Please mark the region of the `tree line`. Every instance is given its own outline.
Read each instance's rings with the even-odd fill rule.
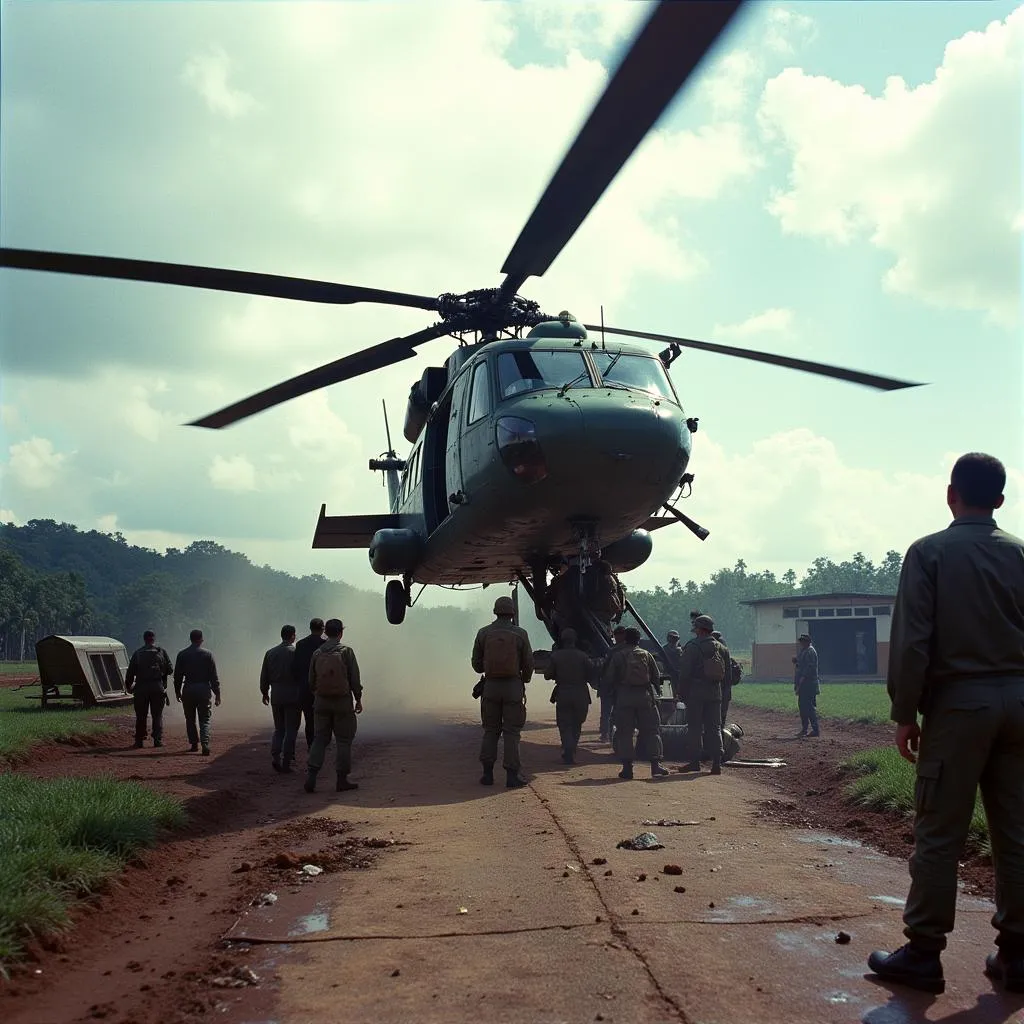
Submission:
[[[368,622],[382,618],[379,596],[317,574],[300,577],[250,562],[247,557],[210,541],[195,541],[184,549],[171,548],[164,553],[128,544],[123,535],[80,530],[72,524],[36,519],[24,526],[0,525],[0,659],[32,659],[35,641],[51,633],[90,633],[118,638],[132,649],[144,629],[153,627],[169,646],[184,642],[189,630],[198,624],[211,635],[231,636],[236,643],[264,645],[283,621],[293,622],[300,629],[314,615],[324,616],[327,609],[347,608]],[[752,648],[755,614],[744,600],[834,592],[895,594],[902,558],[891,549],[877,566],[861,552],[838,564],[827,557],[817,557],[799,578],[792,568],[777,578],[771,571],[752,572],[743,560],[715,572],[705,581],[669,579],[667,587],[626,591],[641,616],[660,638],[673,627],[686,637],[691,609],[711,613],[726,639],[737,652]],[[409,617],[403,628],[409,640],[428,639],[440,629],[470,629],[480,624],[467,612],[452,608],[431,608]]]

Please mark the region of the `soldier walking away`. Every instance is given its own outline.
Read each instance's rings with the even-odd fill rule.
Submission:
[[[336,792],[358,789],[358,784],[349,781],[347,777],[351,769],[351,746],[357,730],[357,716],[363,712],[360,672],[354,650],[341,642],[344,629],[341,619],[331,618],[324,625],[327,640],[313,654],[308,671],[308,684],[314,698],[315,733],[307,764],[307,778],[304,784],[305,792],[314,793],[317,775],[323,764],[327,748],[333,735],[336,742]]]
[[[309,622],[310,634],[295,644],[295,652],[292,664],[292,670],[299,696],[300,709],[305,721],[305,734],[307,751],[311,748],[315,734],[314,705],[313,695],[308,690],[309,667],[313,654],[325,641],[324,628],[324,620],[315,616]]]
[[[295,746],[302,713],[298,687],[293,674],[293,664],[296,646],[296,630],[294,626],[286,625],[280,629],[281,643],[265,652],[260,677],[260,687],[263,704],[272,706],[274,729],[271,745],[272,768],[280,772],[290,772],[295,755]]]
[[[167,703],[167,678],[172,674],[173,670],[167,651],[155,644],[155,632],[147,629],[143,635],[144,645],[135,651],[130,658],[125,681],[126,691],[133,696],[136,719],[134,748],[143,748],[148,716],[152,718],[152,735],[154,747],[162,747],[162,720],[164,708]]]
[[[818,670],[818,655],[809,635],[805,633],[798,636],[799,650],[794,662],[794,691],[798,698],[798,705],[801,722],[801,731],[797,738],[809,736],[817,738],[820,734],[819,722],[816,708],[816,700],[820,690]]]
[[[610,563],[604,559],[596,563],[596,572],[586,586],[587,596],[587,605],[606,630],[610,630],[612,623],[619,621],[625,608],[625,594],[621,583],[613,571]]]
[[[684,647],[682,673],[685,695],[687,727],[686,740],[690,755],[686,771],[700,772],[702,750],[711,757],[711,774],[720,775],[724,752],[721,730],[722,681],[726,678],[730,657],[728,649],[712,637],[714,623],[710,616],[700,615],[694,619],[695,640]]]
[[[598,685],[598,692],[600,704],[599,735],[600,742],[607,742],[611,741],[615,698],[614,688],[606,680],[610,678],[608,674],[608,667],[613,656],[624,647],[624,639],[626,628],[620,625],[616,627],[613,633],[613,646],[606,656],[602,669]]]
[[[210,724],[212,712],[211,699],[217,706],[221,705],[220,683],[213,654],[202,646],[204,639],[201,629],[193,629],[190,633],[190,646],[179,652],[175,660],[173,682],[177,701],[183,704],[187,734],[191,751],[197,751],[201,743],[203,756],[210,756]]]
[[[526,720],[525,687],[533,673],[534,661],[528,633],[514,623],[515,608],[512,598],[499,597],[494,604],[495,621],[479,630],[472,649],[471,662],[474,671],[483,675],[484,683],[481,698],[481,718],[484,732],[479,756],[484,770],[479,782],[484,785],[493,785],[493,767],[496,760],[499,734],[504,736],[503,766],[506,771],[506,787],[511,788],[526,786],[526,781],[520,776],[520,734]]]
[[[730,654],[726,668],[726,676],[722,683],[722,695],[721,724],[724,729],[727,719],[728,709],[731,702],[733,687],[742,680],[742,668],[736,660]],[[716,630],[711,633],[711,637],[728,649],[721,632]]]
[[[621,651],[613,652],[606,666],[607,682],[614,691],[615,742],[616,752],[622,764],[619,779],[633,780],[634,742],[634,730],[638,731],[637,744],[650,758],[652,778],[669,775],[669,771],[660,764],[663,752],[660,730],[660,718],[657,708],[657,694],[660,689],[660,671],[656,661],[650,653],[639,647],[640,633],[636,628],[627,628],[624,633]]]
[[[680,674],[681,660],[683,647],[680,642],[680,634],[675,629],[668,631],[664,648],[667,661],[667,668],[671,677],[673,695],[676,700],[680,700]]]
[[[562,761],[567,764],[575,764],[575,754],[591,702],[589,683],[592,675],[592,662],[586,653],[576,647],[577,635],[574,629],[567,628],[562,631],[560,639],[561,647],[552,650],[549,664],[544,677],[555,681],[552,699],[555,704],[557,725],[562,743]]]
[[[1006,474],[1001,462],[988,454],[969,453],[956,460],[945,498],[954,518],[949,528],[913,542],[904,558],[892,619],[887,684],[898,752],[917,766],[914,848],[909,864],[911,883],[903,917],[907,943],[893,953],[874,951],[868,959],[869,968],[883,979],[932,992],[944,991],[941,953],[954,926],[958,862],[962,855],[979,783],[989,828],[996,879],[995,950],[986,957],[984,972],[1012,992],[1024,992],[1024,715],[1024,541],[998,528],[992,512],[1002,506]]]

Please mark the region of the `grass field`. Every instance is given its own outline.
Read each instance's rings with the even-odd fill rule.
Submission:
[[[138,784],[102,779],[68,779],[45,782],[10,773],[0,776],[0,851],[0,970],[23,954],[26,941],[45,938],[65,929],[69,923],[68,906],[75,900],[97,892],[134,852],[155,842],[161,829],[182,825],[185,815],[179,802],[151,791]]]
[[[890,723],[890,703],[884,683],[824,683],[817,701],[817,709],[820,716],[870,723]],[[797,699],[791,683],[741,684],[733,690],[732,706],[741,705],[797,713]]]
[[[0,679],[4,676],[30,676],[34,677],[38,675],[38,667],[35,661],[18,662],[14,661],[0,661]]]
[[[0,687],[0,766],[23,755],[35,743],[43,740],[64,741],[76,736],[93,735],[104,731],[109,727],[103,719],[124,712],[123,708],[43,710],[38,700],[27,700],[26,694],[39,694],[38,689],[17,691]]]
[[[849,785],[847,793],[852,803],[871,808],[911,816],[914,810],[915,774],[914,765],[904,760],[895,749],[872,749],[860,753],[844,762],[844,767],[858,774],[858,778]],[[987,822],[980,798],[976,797],[968,839],[968,847],[986,854],[990,852]]]

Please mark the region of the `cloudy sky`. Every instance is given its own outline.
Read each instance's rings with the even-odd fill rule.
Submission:
[[[928,387],[889,393],[690,351],[672,369],[688,413],[700,417],[687,512],[712,530],[703,545],[680,528],[658,532],[653,560],[626,579],[636,586],[705,575],[742,557],[754,568],[803,569],[815,555],[877,557],[947,523],[943,487],[956,454],[990,450],[1014,470],[1001,523],[1022,533],[1021,158],[1021,76],[1024,11],[1010,2],[837,3],[750,4],[549,271],[522,289],[546,308],[616,325],[734,343],[928,382]],[[496,285],[508,249],[649,7],[643,2],[402,3],[4,3],[2,9],[2,244],[113,255],[321,278],[429,294]],[[398,437],[409,383],[449,353],[448,341],[431,342],[416,359],[290,403],[220,432],[181,424],[285,377],[432,322],[428,313],[375,306],[339,307],[0,270],[0,521],[56,518],[161,549],[207,537],[289,572],[319,572],[382,591],[362,552],[313,552],[309,546],[321,501],[331,514],[386,511],[386,493],[366,462],[386,448],[379,403],[386,398]]]

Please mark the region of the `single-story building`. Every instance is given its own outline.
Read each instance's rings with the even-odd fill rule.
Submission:
[[[755,626],[751,673],[753,679],[793,679],[792,659],[797,649],[797,636],[808,633],[819,655],[819,672],[822,677],[877,679],[885,676],[888,659],[891,617],[895,594],[836,593],[759,599],[741,602],[755,609]]]

